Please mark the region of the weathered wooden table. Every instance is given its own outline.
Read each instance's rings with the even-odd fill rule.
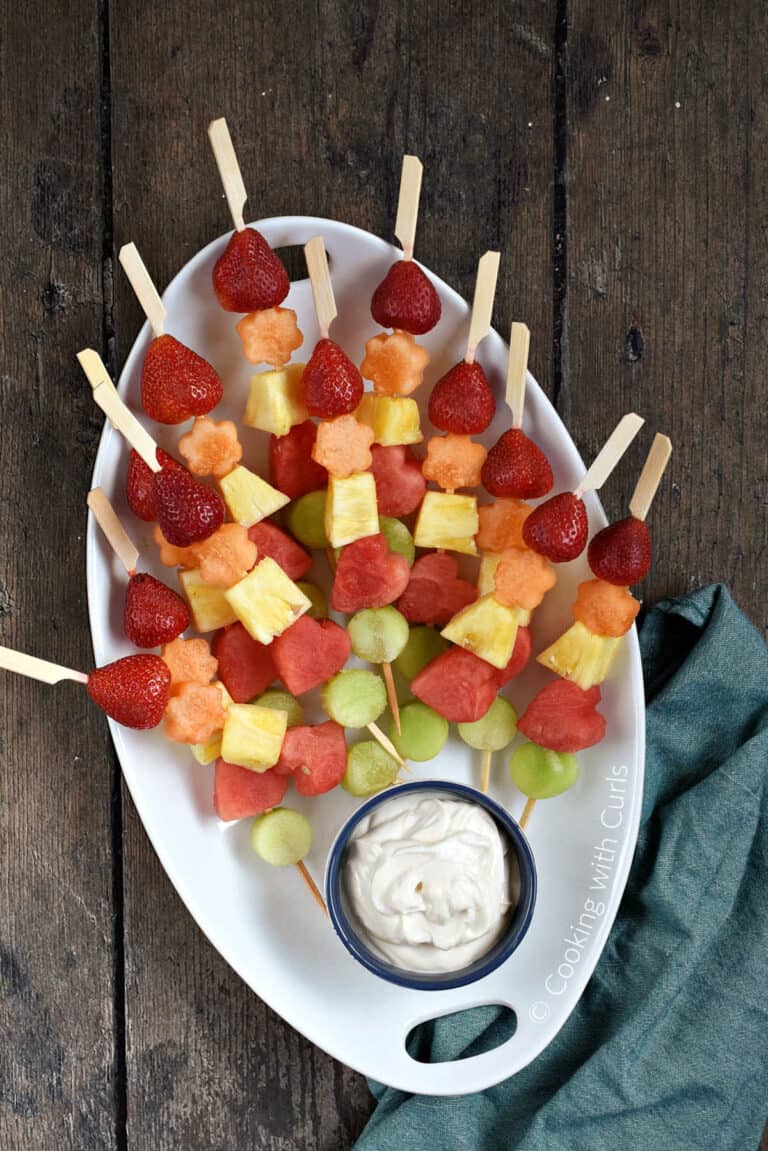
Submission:
[[[87,668],[90,656],[84,585],[84,503],[101,423],[73,356],[82,345],[95,345],[118,371],[139,328],[139,311],[113,257],[122,242],[136,240],[161,286],[200,247],[229,226],[205,132],[208,119],[224,113],[232,126],[256,217],[289,212],[330,215],[390,237],[401,154],[411,149],[426,163],[418,255],[464,294],[470,293],[476,258],[488,246],[504,252],[496,319],[502,333],[515,316],[533,329],[531,365],[588,458],[621,413],[634,408],[675,441],[671,475],[652,512],[656,565],[644,591],[651,600],[715,579],[726,582],[760,628],[766,626],[768,570],[766,523],[768,308],[768,120],[768,7],[751,2],[581,0],[429,3],[256,3],[130,0],[5,0],[0,31],[0,628],[2,642]],[[0,1147],[12,1149],[338,1148],[350,1145],[371,1107],[364,1082],[301,1039],[247,990],[201,936],[161,870],[125,792],[102,718],[74,688],[50,689],[3,675],[0,790]],[[605,494],[609,513],[624,509],[638,455]]]

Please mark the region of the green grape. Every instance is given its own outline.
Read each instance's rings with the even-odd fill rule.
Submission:
[[[436,629],[423,625],[411,627],[408,640],[404,648],[394,662],[396,668],[404,678],[410,681],[415,678],[426,665],[443,652],[450,646],[449,641],[443,638]]]
[[[302,706],[296,698],[287,692],[277,689],[269,689],[254,702],[260,706],[271,709],[285,712],[287,716],[287,727],[293,727],[303,724],[304,715]]]
[[[409,629],[407,621],[403,615],[392,606],[361,610],[351,617],[347,625],[353,652],[360,658],[376,664],[390,663],[398,656],[405,646],[409,637]]]
[[[282,867],[294,865],[304,858],[312,847],[312,829],[310,823],[303,815],[289,808],[277,807],[255,819],[252,826],[251,837],[251,845],[254,852],[270,865]]]
[[[324,591],[314,583],[303,581],[298,581],[296,586],[311,600],[311,606],[306,614],[312,618],[318,620],[324,619],[328,617],[328,600]]]
[[[512,780],[521,792],[530,798],[539,800],[557,796],[574,785],[579,776],[578,760],[574,754],[557,752],[543,748],[533,743],[527,743],[516,749],[510,757],[509,769]]]
[[[374,794],[393,784],[397,778],[398,764],[377,742],[371,740],[357,743],[351,746],[348,751],[346,772],[341,782],[342,788],[352,795],[358,797],[366,797]]]
[[[288,510],[288,525],[292,534],[306,547],[319,550],[325,549],[328,545],[324,522],[325,517],[326,489],[306,493],[291,504]]]
[[[411,532],[403,522],[395,518],[384,516],[379,516],[379,526],[381,533],[385,536],[390,551],[403,555],[412,567],[415,557],[415,545]]]
[[[363,727],[379,718],[387,705],[387,697],[384,683],[380,676],[373,672],[360,669],[348,669],[340,672],[325,684],[322,690],[322,704],[329,716],[343,726],[355,728]]]
[[[390,724],[389,737],[402,757],[406,759],[421,762],[429,760],[438,755],[447,741],[449,730],[449,722],[430,707],[420,702],[410,702],[400,709],[401,733],[397,733],[394,721]]]
[[[500,696],[495,699],[487,713],[477,721],[458,724],[458,732],[463,741],[473,748],[484,751],[499,751],[511,742],[517,732],[517,712],[507,700]]]

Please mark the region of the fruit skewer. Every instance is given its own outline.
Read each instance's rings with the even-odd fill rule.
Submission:
[[[642,580],[651,568],[650,538],[645,521],[672,451],[670,439],[657,433],[630,501],[630,516],[600,531],[591,541],[588,557],[596,579],[580,583],[574,608],[576,623],[536,659],[562,678],[542,688],[519,721],[518,729],[532,741],[515,752],[509,764],[513,780],[528,797],[519,825],[527,825],[537,800],[560,794],[574,783],[579,774],[574,752],[598,743],[604,736],[606,722],[595,709],[600,697],[599,685],[606,678],[623,636],[633,624],[640,605],[629,592],[628,585]],[[569,728],[568,718],[578,721],[579,735]]]

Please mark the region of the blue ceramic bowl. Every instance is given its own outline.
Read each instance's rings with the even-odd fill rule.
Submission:
[[[339,832],[330,850],[325,879],[326,900],[331,921],[344,946],[367,969],[382,978],[403,987],[424,990],[443,990],[463,986],[482,979],[506,961],[523,939],[530,925],[536,899],[537,879],[535,863],[529,843],[515,820],[496,802],[473,788],[444,780],[419,780],[382,792],[364,803],[350,816]],[[361,820],[377,807],[413,792],[438,793],[482,806],[496,821],[517,858],[520,881],[520,896],[505,931],[487,953],[467,967],[442,974],[438,973],[410,972],[391,964],[372,951],[363,935],[359,933],[347,912],[343,883],[343,867],[350,837]]]

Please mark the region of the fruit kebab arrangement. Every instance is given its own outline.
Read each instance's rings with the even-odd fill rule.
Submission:
[[[492,784],[492,758],[521,734],[529,740],[510,755],[509,774],[527,798],[523,826],[537,800],[560,794],[578,778],[575,754],[604,737],[599,687],[640,605],[628,592],[650,569],[650,541],[644,521],[672,449],[666,437],[657,436],[625,518],[594,536],[587,557],[595,578],[579,585],[571,628],[535,658],[559,677],[543,687],[520,717],[504,693],[532,656],[531,618],[558,580],[558,565],[577,559],[588,543],[585,493],[601,487],[644,422],[632,413],[622,419],[575,490],[552,495],[553,471],[544,451],[522,430],[530,333],[524,324],[512,324],[505,396],[512,422],[488,451],[479,440],[497,414],[494,393],[476,351],[490,330],[500,255],[489,251],[480,259],[464,358],[434,383],[427,406],[434,433],[426,441],[414,392],[424,385],[431,355],[419,340],[441,321],[441,298],[413,256],[423,168],[415,156],[404,157],[395,233],[404,250],[372,294],[371,316],[384,331],[369,338],[359,368],[330,334],[337,310],[323,238],[316,235],[304,246],[317,320],[317,340],[304,365],[291,359],[304,342],[294,309],[282,306],[290,289],[287,272],[263,235],[244,223],[245,188],[226,122],[217,119],[208,131],[235,229],[212,272],[211,304],[239,316],[232,333],[253,366],[242,425],[269,438],[267,476],[247,468],[237,423],[212,415],[226,388],[213,366],[165,330],[166,310],[135,246],[127,244],[119,257],[153,331],[140,372],[144,414],[165,426],[186,425],[172,454],[162,450],[119,396],[98,354],[87,348],[78,357],[96,402],[129,446],[125,492],[131,513],[152,526],[160,560],[178,580],[179,592],[138,567],[140,555],[101,488],[90,492],[88,506],[127,575],[122,627],[127,641],[143,650],[85,674],[0,647],[0,666],[51,683],[74,679],[114,721],[140,730],[158,726],[202,765],[212,764],[213,804],[221,821],[252,819],[252,849],[270,865],[298,867],[320,906],[324,902],[303,862],[312,845],[312,828],[304,815],[282,804],[292,783],[299,796],[316,797],[340,786],[356,798],[396,785],[402,770],[440,755],[454,723],[462,742],[481,753],[479,784],[485,792]],[[306,711],[323,713],[322,722],[306,722]]]

